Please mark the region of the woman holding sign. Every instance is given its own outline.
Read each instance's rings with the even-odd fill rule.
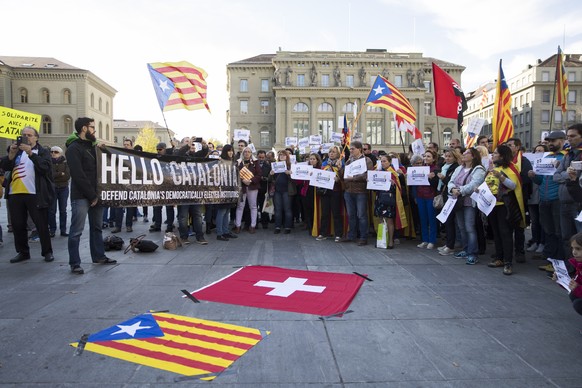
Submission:
[[[513,272],[512,270],[513,252],[513,226],[511,225],[512,219],[511,215],[521,211],[521,223],[525,218],[523,215],[523,202],[520,203],[522,197],[519,173],[512,161],[513,157],[512,151],[508,146],[499,145],[492,155],[492,161],[495,167],[487,175],[485,180],[490,190],[497,198],[496,205],[488,217],[489,222],[492,226],[495,244],[495,258],[487,265],[493,268],[500,267],[504,267],[503,273],[510,276]],[[510,200],[512,195],[515,200]],[[514,194],[510,194],[513,190]]]
[[[342,159],[340,157],[341,152],[339,146],[332,146],[328,152],[328,158],[322,164],[321,169],[335,172],[335,182],[332,190],[320,189],[317,190],[317,196],[320,200],[319,204],[316,203],[314,215],[315,233],[319,233],[315,239],[319,241],[326,240],[331,233],[330,226],[330,220],[333,216],[333,230],[335,237],[335,242],[340,242],[343,235],[345,210],[343,203],[343,191],[339,174],[340,170],[344,167]],[[320,216],[316,213],[321,209]],[[316,227],[319,223],[319,228]]]
[[[291,201],[290,194],[296,193],[295,184],[290,177],[291,173],[290,169],[291,165],[289,154],[284,150],[280,150],[277,155],[277,162],[272,163],[271,178],[274,182],[275,189],[274,196],[275,226],[274,234],[279,234],[283,225],[285,229],[284,234],[290,234],[293,223],[293,216],[291,208]],[[283,167],[279,171],[279,164]]]
[[[241,196],[237,206],[234,233],[240,233],[243,214],[246,202],[248,200],[251,216],[251,225],[248,232],[252,234],[255,233],[257,218],[257,202],[258,192],[260,185],[262,171],[258,162],[252,154],[251,148],[247,146],[242,150],[241,158],[237,160],[237,166],[240,176],[242,185]]]
[[[450,194],[458,200],[455,206],[455,215],[461,236],[461,240],[463,244],[463,250],[455,255],[455,258],[466,258],[466,264],[473,265],[478,262],[477,256],[478,249],[476,219],[477,211],[475,202],[469,197],[484,181],[486,172],[484,168],[481,164],[481,154],[474,148],[469,148],[462,155],[462,165],[456,168],[448,184],[448,190]]]
[[[437,226],[435,210],[433,206],[433,201],[436,194],[436,190],[439,180],[437,175],[440,171],[437,165],[437,153],[431,150],[427,150],[423,155],[424,165],[429,167],[428,180],[429,185],[418,185],[416,191],[416,197],[419,213],[422,239],[421,243],[416,246],[420,248],[434,249],[436,242],[436,230]]]

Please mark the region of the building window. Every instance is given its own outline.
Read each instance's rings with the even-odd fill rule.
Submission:
[[[568,103],[575,104],[576,102],[576,94],[577,94],[575,90],[573,90],[568,92]]]
[[[443,133],[443,139],[445,146],[449,147],[448,146],[452,138],[452,132],[450,128],[446,128],[444,132]]]
[[[109,130],[110,128],[108,123],[106,126],[106,133],[105,131],[106,140],[109,141],[110,139],[110,130]]]
[[[561,110],[558,110],[554,111],[554,122],[557,123],[561,123],[562,121],[562,114]]]
[[[570,122],[575,122],[576,120],[576,111],[574,110],[568,110],[567,113],[567,121]]]
[[[328,87],[329,85],[329,80],[330,78],[328,74],[323,74],[321,80],[321,86],[324,87]]]
[[[402,83],[403,77],[402,75],[396,75],[394,79],[395,86],[398,87],[402,87]]]
[[[550,90],[542,90],[542,103],[550,103]]]
[[[523,127],[524,123],[524,115],[522,112],[519,116],[520,127]]]
[[[354,85],[354,75],[347,75],[346,78],[346,86],[349,87],[353,87]]]
[[[432,114],[432,101],[424,101],[424,114],[428,116],[431,116]]]
[[[432,132],[427,130],[428,131],[424,131],[423,136],[423,141],[426,145],[427,144],[431,142],[432,142]]]
[[[241,79],[240,82],[240,86],[239,91],[242,92],[248,92],[248,80],[246,79]]]
[[[64,133],[67,134],[71,134],[73,131],[73,121],[71,117],[69,116],[65,116],[63,119],[63,123]]]
[[[52,121],[50,117],[51,116],[45,115],[42,118],[42,133],[45,134],[51,134],[52,132]]]
[[[367,105],[366,105],[366,111],[369,113],[381,113],[381,109],[383,109],[377,106]]]
[[[102,110],[102,98],[99,98],[98,103],[98,108],[101,113]]]
[[[261,100],[260,103],[261,110],[261,114],[269,115],[269,100]]]
[[[576,80],[576,73],[574,72],[568,72],[568,82],[575,82]]]
[[[296,104],[295,104],[293,108],[293,112],[308,112],[309,110],[308,106],[304,103],[300,102]]]
[[[95,94],[91,93],[90,98],[90,104],[91,108],[94,108],[94,95]]]
[[[269,92],[269,80],[267,79],[262,79],[261,82],[261,92]]]
[[[106,105],[106,114],[109,114],[109,103],[107,100]]]
[[[526,104],[529,104],[530,102],[530,94],[529,92],[524,96],[526,96],[525,101],[526,99]]]
[[[307,119],[298,119],[293,121],[293,135],[294,137],[303,138],[308,136],[309,134],[309,120]]]
[[[373,75],[375,76],[370,76],[370,85],[372,85],[373,86],[376,80],[377,76],[378,75]]]
[[[543,82],[547,82],[550,81],[550,72],[548,71],[542,71],[542,80]]]
[[[305,75],[303,74],[298,74],[297,77],[297,86],[301,87],[305,86]]]
[[[529,111],[525,113],[525,124],[528,125],[529,125],[530,121],[530,113]]]
[[[331,137],[331,134],[334,130],[334,126],[333,119],[328,119],[330,120],[319,120],[318,123],[318,129],[319,133],[322,137],[323,142],[328,142]]]
[[[49,90],[45,88],[46,89],[42,89],[42,98],[41,102],[46,104],[50,103],[50,94]]]
[[[103,127],[102,122],[99,122],[98,127],[97,134],[98,132],[98,139],[103,139]]]
[[[352,113],[354,110],[354,103],[350,102],[348,102],[343,106],[342,111],[344,113]]]
[[[430,93],[431,91],[431,81],[424,81],[424,86],[426,90],[426,93]]]
[[[264,126],[260,132],[260,146],[263,147],[267,147],[271,145],[270,137],[270,133]]]
[[[382,140],[382,128],[383,120],[381,119],[366,120],[366,128],[367,132],[366,137],[366,142],[370,144],[378,145],[383,143]]]
[[[248,100],[241,100],[240,103],[240,114],[248,114]]]
[[[71,91],[67,89],[66,88],[63,92],[63,100],[64,104],[71,104],[72,102],[71,95]]]
[[[550,111],[548,110],[542,110],[541,113],[541,123],[549,123],[550,113]]]
[[[20,102],[23,103],[28,103],[28,92],[26,88],[22,88],[21,90],[20,88]]]
[[[318,112],[333,112],[333,108],[331,104],[326,102],[322,103],[318,106]]]

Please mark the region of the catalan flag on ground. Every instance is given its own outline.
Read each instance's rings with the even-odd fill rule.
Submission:
[[[567,109],[567,101],[569,89],[567,76],[565,72],[564,61],[564,56],[561,50],[560,46],[558,46],[558,51],[556,67],[556,75],[557,97],[557,105],[560,106],[563,113],[566,113]]]
[[[202,69],[197,67],[186,61],[179,62],[160,62],[148,64],[148,69],[150,73],[160,108],[164,111],[179,109],[195,110],[205,108],[210,111],[207,101],[207,85],[206,81],[207,73]]]
[[[500,59],[499,66],[499,71],[497,81],[497,85],[494,106],[494,115],[492,119],[493,145],[492,144],[493,150],[498,146],[496,145],[506,142],[509,138],[513,137],[514,130],[511,109],[511,96],[502,68],[502,62]]]
[[[398,89],[382,76],[378,75],[365,103],[371,105],[380,107],[389,110],[393,112],[409,123],[413,124],[416,120],[416,113],[409,101]]]
[[[241,356],[264,338],[270,332],[263,332],[257,329],[165,313],[143,314],[89,336],[84,348],[89,351],[124,360],[188,376],[194,376],[206,380],[212,380]],[[80,343],[74,342],[70,345],[77,348]]]

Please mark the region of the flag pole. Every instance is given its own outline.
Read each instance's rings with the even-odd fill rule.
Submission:
[[[406,153],[406,151],[403,138],[402,133],[402,131],[399,131],[400,138],[402,147],[403,149],[403,153],[407,154]]]
[[[362,107],[362,109],[359,110],[357,115],[354,121],[352,121],[352,127],[357,127],[357,123],[359,120],[361,113],[362,113],[364,104]],[[347,143],[345,144],[341,154],[341,158],[343,159],[347,145]],[[350,136],[350,138],[351,140],[352,130],[350,127],[350,126],[348,122],[348,133]]]
[[[168,126],[164,113],[163,109],[162,111],[162,115],[167,132],[170,140],[170,145],[171,143],[172,147],[176,147],[175,146],[173,143],[173,139]]]
[[[436,115],[437,134],[437,138],[439,143],[439,146],[443,149],[446,147],[444,146],[446,145],[442,144],[441,140],[445,140],[443,139],[445,138],[441,139],[441,133],[440,128],[439,117],[440,116]]]

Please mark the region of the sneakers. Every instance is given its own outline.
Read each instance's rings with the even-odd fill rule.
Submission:
[[[554,268],[553,268],[552,264],[546,264],[548,265],[543,265],[538,267],[539,270],[543,270],[544,271],[553,273],[554,272]]]
[[[495,260],[494,260],[489,263],[488,262],[488,267],[493,268],[503,267],[504,265],[503,261],[497,259]]]
[[[534,242],[533,244],[529,246],[526,250],[528,252],[535,252],[538,248],[538,244]]]
[[[437,251],[440,252],[446,248],[448,248],[445,244],[444,246],[439,247],[438,246]]]
[[[322,241],[327,239],[327,237],[322,235],[320,235],[316,237],[317,242],[318,241]]]
[[[151,225],[149,228],[149,232],[157,232],[161,231],[161,227],[159,227],[155,225]]]
[[[536,250],[535,249],[535,253],[542,254],[544,250],[545,246],[544,244],[539,244]]]
[[[201,238],[197,238],[196,242],[201,245],[206,245],[209,243],[203,238],[205,237],[199,237]]]
[[[284,233],[285,234],[290,234],[291,233],[291,229],[287,228],[285,228]]]
[[[342,238],[338,236],[339,237],[335,237],[334,242],[338,243],[342,242]]]
[[[189,241],[187,237],[185,238],[180,238],[182,245],[186,246],[191,244],[191,242]]]
[[[132,226],[127,226],[126,228],[126,232],[130,232],[129,233],[133,232],[133,230]]]
[[[275,228],[274,233],[275,234],[279,234],[281,233],[281,229],[279,228]]]
[[[427,247],[426,245],[426,249],[427,249],[431,250],[435,248],[435,244],[431,243],[428,243]]]
[[[428,244],[427,242],[423,242],[419,244],[416,246],[419,248],[426,248]]]
[[[458,259],[466,259],[468,255],[466,251],[462,250],[464,251],[457,252],[459,253],[454,254],[454,257]]]
[[[439,248],[439,254],[443,256],[446,256],[454,254],[454,249],[451,249],[446,246],[443,247],[443,249]]]
[[[217,240],[222,241],[229,241],[229,239],[225,236],[227,235],[218,235],[216,238]]]
[[[506,264],[504,265],[503,274],[506,275],[512,275],[512,265],[510,264]]]
[[[224,237],[231,239],[235,239],[239,237],[231,233],[226,233],[228,234],[224,234]]]
[[[478,258],[474,255],[468,255],[466,259],[466,264],[469,265],[474,265],[478,263]]]
[[[397,245],[401,244],[400,243],[400,240],[395,238],[394,240],[394,244]]]
[[[149,221],[148,217],[144,217],[143,220],[144,223],[150,222]]]
[[[81,275],[79,274],[84,274],[84,270],[78,265],[71,267],[71,273]]]
[[[235,226],[235,229],[234,227],[233,231],[235,234],[239,234],[241,231],[241,227],[239,226]]]

